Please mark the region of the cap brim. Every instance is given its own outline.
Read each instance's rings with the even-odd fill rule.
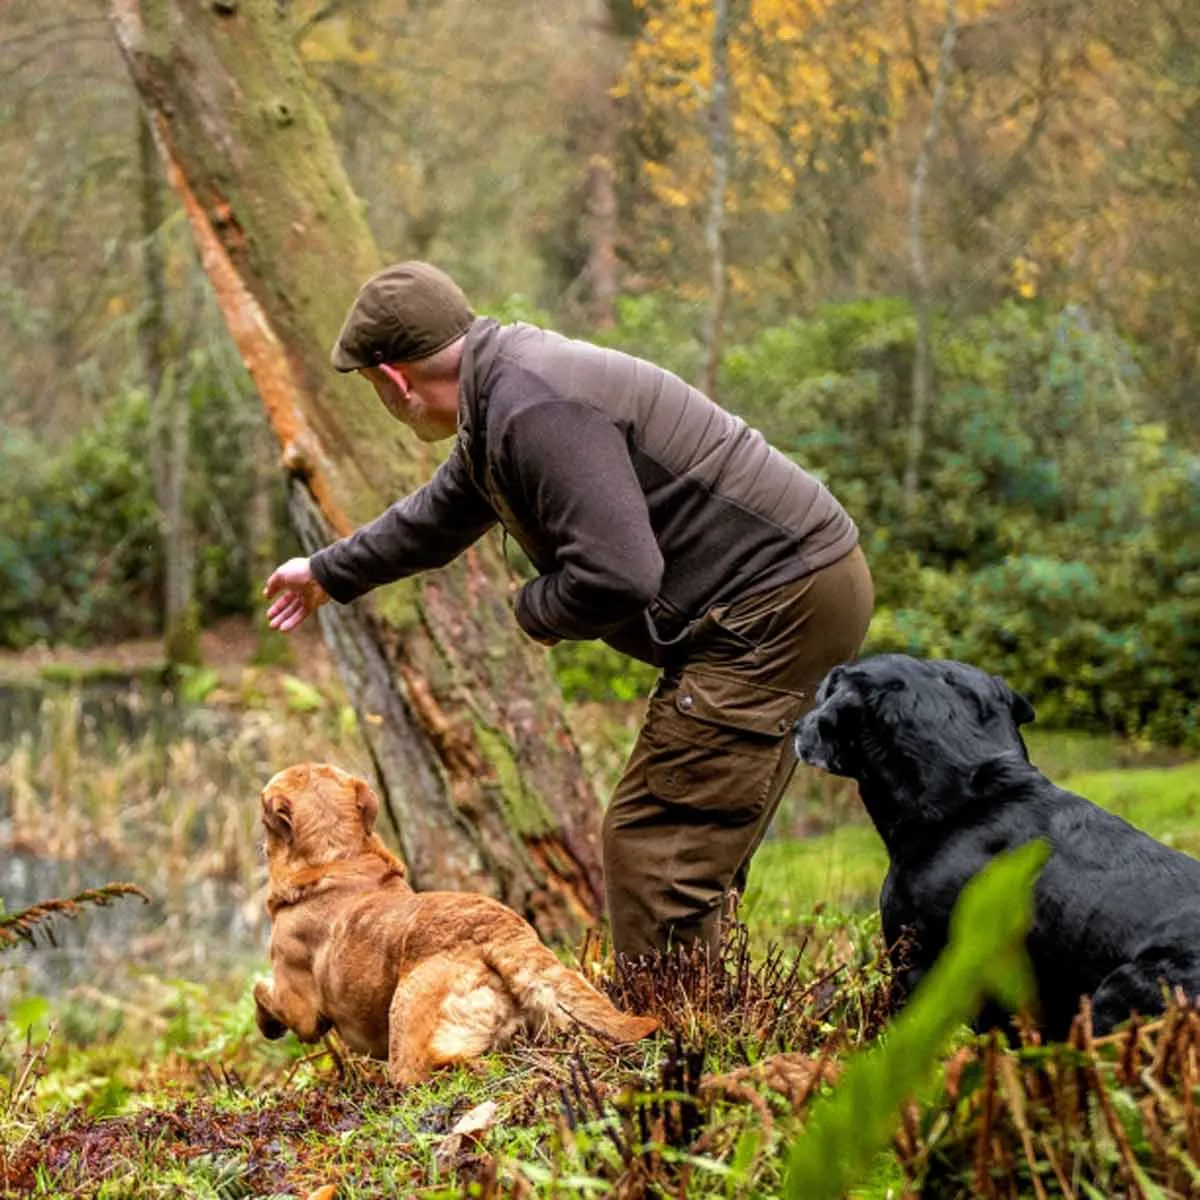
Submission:
[[[356,356],[349,353],[339,340],[331,352],[330,361],[335,370],[341,373],[348,373],[356,371],[369,364],[364,363]]]

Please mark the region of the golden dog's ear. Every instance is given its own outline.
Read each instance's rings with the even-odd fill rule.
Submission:
[[[286,795],[270,794],[264,791],[261,796],[262,820],[266,829],[286,843],[290,843],[293,836],[291,800]]]
[[[357,803],[364,830],[367,834],[372,831],[378,814],[379,802],[375,794],[365,780],[356,779],[355,783]]]

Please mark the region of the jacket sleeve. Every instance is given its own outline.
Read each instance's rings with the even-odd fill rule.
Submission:
[[[315,578],[334,600],[346,604],[373,588],[449,562],[485,533],[497,520],[494,510],[469,477],[461,446],[457,442],[447,459],[442,463],[427,484],[393,504],[375,520],[316,553],[309,561]]]
[[[522,497],[553,553],[553,568],[522,587],[513,607],[520,627],[533,637],[579,640],[598,637],[638,616],[658,593],[665,565],[650,522],[647,503],[621,432],[610,420],[585,404],[564,400],[551,400],[525,407],[508,422],[501,448],[502,471],[509,487]]]

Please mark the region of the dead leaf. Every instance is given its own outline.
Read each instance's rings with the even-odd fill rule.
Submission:
[[[476,1138],[495,1124],[499,1105],[494,1101],[489,1100],[478,1105],[460,1117],[435,1152],[435,1158],[439,1166],[444,1167],[454,1162],[461,1150],[464,1142],[467,1138]]]

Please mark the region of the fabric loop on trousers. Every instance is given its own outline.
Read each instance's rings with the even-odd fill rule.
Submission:
[[[692,669],[682,672],[675,700],[676,708],[685,715],[699,721],[771,737],[780,736],[789,731],[805,710],[810,689],[792,691],[751,684],[735,677]]]

